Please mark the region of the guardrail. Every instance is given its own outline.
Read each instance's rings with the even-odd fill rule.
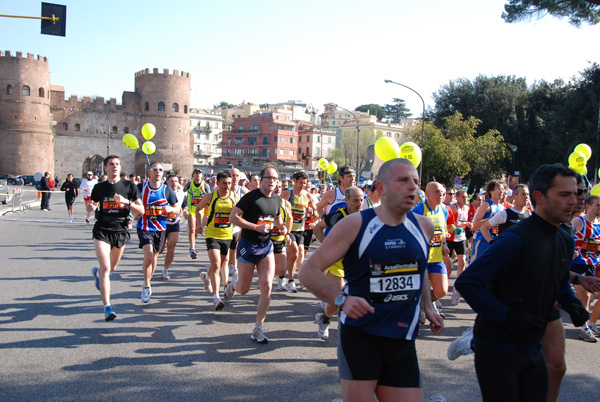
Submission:
[[[7,195],[7,202],[11,202],[11,210],[5,213],[17,213],[22,218],[25,209],[22,204],[22,200],[23,188],[21,187],[13,187],[12,192]]]

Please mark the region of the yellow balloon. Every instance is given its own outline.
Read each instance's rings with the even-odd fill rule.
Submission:
[[[319,167],[324,170],[327,170],[329,166],[329,162],[324,158],[320,158],[318,162]]]
[[[597,185],[593,186],[590,193],[591,195],[600,196],[600,184],[595,184]]]
[[[156,129],[154,125],[150,123],[147,123],[143,125],[142,130],[142,134],[145,139],[148,140],[152,139],[155,135],[156,133]]]
[[[587,159],[584,154],[578,151],[575,151],[570,154],[568,159],[569,165],[572,169],[579,173],[585,166],[587,162]]]
[[[139,143],[136,137],[132,134],[127,134],[123,136],[123,142],[126,147],[130,149],[136,149],[139,147]]]
[[[395,140],[389,137],[380,137],[376,142],[374,147],[375,153],[381,160],[385,162],[392,159],[399,158],[400,156],[400,148]]]
[[[337,170],[337,165],[333,160],[329,165],[327,169],[327,173],[332,174],[336,172]]]
[[[400,158],[405,158],[412,162],[415,167],[418,167],[421,161],[422,155],[420,147],[416,144],[412,142],[405,142],[400,148]]]
[[[149,155],[154,153],[156,150],[156,145],[151,141],[146,141],[142,146],[142,150],[145,154]]]
[[[581,143],[576,146],[574,150],[575,151],[582,153],[586,158],[586,160],[589,160],[591,157],[592,151],[590,146],[584,143]]]

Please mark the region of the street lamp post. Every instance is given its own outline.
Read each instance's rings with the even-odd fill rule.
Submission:
[[[512,174],[515,175],[515,161],[516,153],[518,149],[519,148],[515,145],[514,144],[511,148],[511,150],[513,154],[513,159],[512,163],[513,167]]]
[[[424,100],[420,94],[418,92],[411,88],[403,84],[387,79],[386,78],[385,83],[392,83],[406,88],[412,91],[416,94],[418,95],[421,100],[423,105],[422,120],[422,134],[420,147],[422,152],[423,152],[424,148],[424,131],[425,109],[425,104]],[[421,181],[422,179],[422,170],[423,162],[421,161],[419,175]]]
[[[342,107],[338,106],[339,105],[335,104],[332,105],[336,107],[350,113],[355,118],[357,123],[356,127],[357,133],[357,147],[356,166],[355,168],[358,172],[359,166],[359,149],[360,129],[360,123],[358,117],[351,111]]]

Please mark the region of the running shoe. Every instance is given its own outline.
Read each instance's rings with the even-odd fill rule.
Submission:
[[[86,223],[88,223],[89,225],[90,221],[89,217],[86,217],[85,221],[86,219]]]
[[[436,312],[443,318],[445,319],[446,317],[444,313],[442,311],[442,305],[440,301],[441,300],[437,300],[433,303],[433,307]]]
[[[212,293],[212,288],[208,274],[205,272],[201,272],[200,275],[200,277],[204,284],[204,288],[206,292],[211,293]]]
[[[115,312],[113,310],[111,305],[108,305],[104,307],[105,317],[105,321],[110,321],[114,320],[117,316]]]
[[[190,248],[190,255],[191,259],[197,259],[197,255],[195,250],[194,248]]]
[[[473,354],[474,352],[471,346],[472,341],[473,337],[473,328],[471,327],[464,331],[460,338],[456,339],[452,342],[448,348],[447,352],[447,356],[449,360],[455,360],[459,357],[463,355]]]
[[[594,334],[594,332],[588,327],[584,327],[579,333],[579,338],[585,341],[585,342],[596,343],[598,342],[598,340]]]
[[[258,343],[262,344],[266,344],[268,343],[268,339],[264,334],[262,328],[258,327],[260,328],[255,328],[251,336],[251,339],[256,341]]]
[[[588,325],[590,329],[594,334],[596,337],[600,337],[600,333],[597,327],[597,324],[593,323],[589,323]]]
[[[162,279],[165,280],[169,280],[171,279],[169,273],[167,269],[163,269],[162,272]]]
[[[324,323],[323,318],[324,320],[324,313],[317,313],[315,316],[315,323],[317,323],[318,327],[318,335],[321,339],[326,340],[329,338],[329,325],[328,323]]]
[[[297,289],[293,280],[287,283],[287,291],[290,293],[297,293]]]
[[[238,270],[236,266],[234,265],[230,265],[229,268],[229,276],[232,278],[238,275]]]
[[[276,280],[278,285],[278,290],[282,291],[286,291],[287,289],[286,284],[287,286],[287,281],[285,277],[281,278],[278,276],[276,276]]]
[[[222,310],[224,308],[224,304],[220,298],[217,298],[213,300],[215,310],[218,311]]]
[[[460,294],[455,288],[452,293],[451,300],[451,304],[454,305],[458,305],[460,301]]]
[[[145,287],[147,288],[143,288],[143,290],[141,294],[141,300],[143,303],[147,303],[150,301],[150,297],[152,293],[151,288],[152,287]]]
[[[232,280],[227,286],[225,289],[224,294],[225,298],[232,298],[234,295],[235,294],[234,285],[235,280]]]
[[[327,303],[325,301],[321,301],[320,304],[321,307],[323,311],[324,313],[327,307]]]
[[[69,219],[69,223],[72,223],[73,222],[73,218],[71,216]]]
[[[95,280],[95,284],[96,288],[100,291],[99,281],[98,274],[99,268],[97,267],[93,267],[91,271],[93,276]]]
[[[447,402],[447,401],[443,395],[438,393],[437,393],[433,395],[428,399],[428,402]]]

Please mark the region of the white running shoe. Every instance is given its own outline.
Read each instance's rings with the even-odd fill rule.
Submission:
[[[451,298],[451,304],[454,305],[458,305],[460,301],[460,293],[455,289],[454,288]]]
[[[588,325],[590,329],[594,334],[596,337],[600,337],[600,333],[597,327],[597,324],[593,323],[590,322]]]
[[[151,288],[152,287],[145,287],[147,288],[143,288],[141,295],[141,300],[143,303],[147,303],[150,301],[150,297],[152,293]]]
[[[218,311],[222,310],[224,308],[224,304],[220,298],[217,298],[213,300],[215,310]]]
[[[229,268],[229,274],[230,278],[232,278],[238,275],[238,270],[236,266],[234,265],[230,265]]]
[[[278,285],[278,290],[282,291],[286,291],[287,289],[286,284],[287,286],[287,281],[285,277],[283,278],[279,278],[281,277],[277,276],[275,277]]]
[[[227,286],[224,291],[224,294],[225,298],[231,298],[233,297],[235,293],[234,286],[234,282],[236,282],[236,281],[235,277]]]
[[[171,279],[169,273],[167,269],[163,269],[162,272],[162,279],[165,280],[169,280]]]
[[[473,337],[473,328],[471,327],[464,331],[460,338],[454,340],[448,348],[447,352],[447,356],[449,360],[455,360],[459,357],[463,355],[473,354],[474,352],[471,346],[472,341]]]
[[[264,344],[268,343],[268,339],[264,334],[262,328],[255,328],[251,336],[251,339],[256,341],[257,343]]]
[[[580,330],[579,334],[579,338],[585,341],[586,342],[595,343],[599,342],[595,335],[589,327],[585,327]]]
[[[297,293],[297,289],[295,285],[294,281],[289,281],[287,284],[287,291],[290,293]]]
[[[317,323],[318,327],[318,335],[321,339],[326,340],[329,338],[329,324],[324,323],[323,318],[324,320],[325,314],[323,313],[317,313],[315,316],[315,323]]]
[[[212,294],[212,288],[209,276],[208,275],[206,272],[201,272],[200,274],[200,278],[203,282],[205,291]]]

